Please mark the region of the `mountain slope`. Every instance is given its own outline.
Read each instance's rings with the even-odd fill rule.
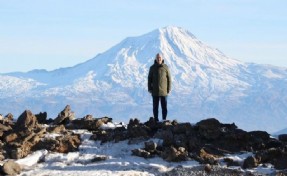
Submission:
[[[76,110],[76,116],[81,117],[89,113],[99,116],[107,115],[119,120],[127,121],[131,118],[137,117],[144,120],[152,115],[151,97],[147,92],[147,76],[149,68],[153,63],[156,53],[162,53],[166,64],[170,67],[173,81],[171,93],[168,100],[169,118],[190,121],[197,121],[203,118],[216,117],[224,122],[235,122],[245,129],[262,129],[272,131],[286,127],[282,122],[286,120],[287,107],[287,69],[271,66],[245,63],[229,58],[218,50],[210,47],[201,42],[187,30],[181,28],[169,26],[164,28],[157,29],[141,36],[127,38],[110,49],[85,62],[69,68],[63,68],[48,72],[44,70],[35,70],[25,73],[14,73],[2,74],[0,81],[0,93],[2,102],[7,102],[0,109],[0,113],[19,113],[27,108],[34,112],[47,110],[52,118],[67,104],[71,104]],[[7,84],[6,77],[19,81],[11,81]],[[22,84],[27,86],[17,86]]]

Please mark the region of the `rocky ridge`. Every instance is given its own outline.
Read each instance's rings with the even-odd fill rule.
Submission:
[[[195,124],[185,123],[180,123],[175,120],[156,122],[152,117],[147,121],[143,123],[136,119],[130,119],[128,125],[121,124],[115,125],[111,118],[106,117],[98,118],[94,118],[91,114],[79,119],[75,119],[71,108],[68,104],[62,112],[54,119],[47,119],[47,113],[41,113],[34,115],[31,111],[26,110],[18,117],[17,121],[13,121],[13,114],[8,114],[0,120],[0,147],[1,173],[7,175],[13,175],[21,173],[21,166],[13,161],[22,158],[35,151],[44,149],[50,152],[66,153],[71,152],[78,151],[81,141],[80,135],[73,132],[73,130],[80,129],[85,129],[92,132],[91,140],[101,141],[101,143],[112,142],[116,142],[128,140],[130,144],[140,141],[145,141],[144,146],[131,150],[133,155],[146,158],[160,157],[165,160],[171,162],[178,162],[182,161],[195,160],[202,164],[203,172],[214,173],[221,173],[217,168],[223,162],[228,166],[237,166],[243,169],[255,168],[260,165],[265,165],[272,164],[277,171],[284,174],[284,172],[287,168],[287,134],[281,134],[278,139],[271,137],[266,131],[255,131],[247,132],[238,128],[234,123],[230,124],[222,124],[218,120],[213,118],[203,120]],[[249,152],[253,153],[241,163],[228,158],[226,154],[234,154],[244,152]],[[172,171],[164,174],[168,175],[182,172],[189,173],[186,169],[177,168]],[[102,156],[94,158],[92,162],[96,162],[108,159],[108,156]],[[157,143],[151,139],[160,139],[161,142]],[[51,136],[56,133],[58,136]],[[227,171],[222,169],[222,173]]]

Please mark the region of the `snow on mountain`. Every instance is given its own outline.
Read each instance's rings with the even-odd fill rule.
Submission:
[[[272,131],[285,128],[284,123],[287,117],[287,69],[273,66],[241,62],[228,57],[218,50],[204,44],[188,31],[183,28],[168,26],[137,37],[129,37],[105,52],[83,63],[67,68],[61,68],[53,71],[35,70],[25,73],[21,72],[2,74],[0,78],[0,87],[1,101],[6,103],[0,109],[0,113],[4,114],[10,112],[19,114],[25,109],[30,109],[35,113],[46,110],[52,119],[66,104],[70,104],[75,110],[78,118],[91,113],[95,116],[109,116],[119,121],[127,121],[131,118],[148,119],[152,114],[152,105],[151,98],[147,91],[147,76],[149,68],[153,63],[156,53],[162,53],[166,64],[170,67],[173,81],[171,93],[168,100],[169,118],[184,121],[197,121],[204,118],[215,117],[224,122],[234,122],[244,129],[250,130],[258,129]]]
[[[0,86],[1,90],[0,93],[1,97],[12,97],[16,95],[19,96],[28,92],[33,89],[38,87],[44,85],[43,83],[35,81],[35,80],[28,78],[23,79],[15,77],[10,76],[0,75]]]
[[[273,133],[272,135],[277,136],[281,134],[287,134],[287,128],[281,130],[279,130]]]

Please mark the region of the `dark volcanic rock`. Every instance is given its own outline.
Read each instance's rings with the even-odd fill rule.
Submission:
[[[107,124],[108,122],[112,122],[112,118],[107,117],[97,118],[86,118],[86,115],[84,118],[78,119],[73,120],[69,126],[67,126],[67,128],[72,129],[86,129],[92,131],[94,131],[99,130],[99,126],[100,128],[103,124]]]
[[[130,119],[130,121],[127,128],[127,131],[129,138],[139,138],[143,137],[144,138],[148,138],[150,133],[151,133],[151,129],[147,126],[143,124],[142,125],[138,119]]]
[[[218,163],[217,157],[219,156],[213,155],[211,154],[206,152],[203,147],[199,152],[198,156],[200,157],[199,160],[199,162],[206,164],[209,164],[214,165]]]
[[[228,167],[233,166],[241,166],[241,165],[238,161],[234,161],[233,159],[228,158],[224,158],[224,162],[226,162]]]
[[[150,152],[154,152],[156,150],[157,146],[157,144],[156,143],[152,141],[147,141],[149,142],[145,142],[145,150]]]
[[[37,119],[38,123],[43,124],[47,124],[47,112],[43,112],[43,114],[41,111],[40,113],[35,115]]]
[[[0,131],[5,132],[10,130],[13,129],[9,126],[4,125],[0,123]]]
[[[193,131],[192,126],[190,123],[182,123],[178,124],[178,123],[174,125],[173,124],[173,128],[172,130],[174,134],[181,134],[190,135],[192,132]]]
[[[287,152],[284,153],[275,160],[274,165],[275,168],[280,170],[287,169]]]
[[[180,147],[177,149],[177,148],[170,146],[172,147],[166,147],[163,152],[162,154],[162,158],[166,160],[167,161],[171,161],[175,162],[186,161],[189,159],[188,154],[188,152],[184,149],[186,148]]]
[[[63,109],[65,110],[61,111],[55,119],[53,123],[56,125],[66,124],[75,119],[74,111],[73,113],[71,110],[71,109],[70,105],[68,105]]]
[[[74,134],[76,135],[69,135],[61,136],[56,138],[59,142],[59,146],[57,146],[57,152],[62,153],[66,153],[78,151],[79,146],[81,143],[80,135]]]
[[[35,128],[37,125],[38,124],[36,116],[29,110],[25,110],[19,117],[15,125],[15,128],[18,130],[22,130]]]
[[[50,133],[62,133],[66,131],[66,129],[64,125],[60,125],[58,126],[51,126],[47,128],[47,131]]]
[[[250,156],[245,159],[242,167],[245,169],[248,169],[256,167],[259,165],[258,161],[255,157],[251,156]]]
[[[132,154],[136,156],[147,158],[150,158],[151,156],[150,152],[147,151],[142,149],[134,149],[133,151],[132,149]]]
[[[153,136],[156,138],[163,139],[163,146],[166,146],[167,147],[172,145],[174,141],[174,136],[171,130],[165,130],[159,129],[161,130],[158,130],[156,134]]]
[[[254,152],[254,156],[246,158],[242,167],[249,168],[257,167],[259,164],[272,163],[276,169],[287,169],[287,149],[286,136],[283,135],[279,136],[279,140],[270,137],[269,133],[262,131],[257,131],[247,132],[238,128],[234,123],[230,124],[222,124],[216,119],[206,119],[199,122],[195,125],[188,123],[180,123],[176,121],[168,121],[157,122],[151,117],[147,122],[142,123],[137,119],[130,119],[128,126],[123,126],[111,129],[101,127],[105,124],[113,121],[109,117],[95,118],[90,114],[80,119],[74,119],[74,114],[68,104],[50,126],[40,125],[37,123],[47,123],[47,113],[41,113],[37,115],[33,115],[31,111],[27,110],[21,114],[14,126],[14,122],[4,123],[4,121],[0,121],[0,136],[1,140],[0,151],[0,160],[11,158],[17,159],[25,157],[33,151],[42,149],[46,149],[53,152],[67,153],[77,151],[81,142],[80,135],[72,133],[70,129],[86,129],[92,132],[91,140],[98,140],[102,142],[118,142],[123,140],[127,140],[129,144],[136,143],[140,143],[144,144],[141,149],[136,149],[132,150],[132,154],[136,156],[147,158],[158,156],[162,157],[164,160],[172,162],[179,162],[193,159],[207,166],[202,172],[210,174],[213,174],[219,158],[229,154],[245,151]],[[237,166],[241,165],[227,158],[225,160],[229,166]],[[47,137],[46,132],[59,134],[62,136],[52,137]],[[91,162],[101,161],[107,159],[106,157],[96,157]]]
[[[7,143],[5,146],[5,148],[9,157],[15,159],[19,159],[25,157],[29,154],[31,153],[32,147],[36,145],[41,139],[44,135],[46,131],[46,129],[44,128],[37,131],[37,130],[30,132],[28,130],[26,131],[21,131],[21,132],[16,134],[14,133],[12,137],[12,142]]]
[[[198,131],[199,135],[206,139],[213,140],[219,138],[219,137],[221,133],[221,126],[220,122],[216,119],[212,118],[204,120],[203,120],[197,123],[196,126],[198,127]]]
[[[92,162],[96,162],[103,161],[108,159],[108,156],[103,155],[101,156],[96,156],[90,161]]]
[[[5,117],[7,120],[12,121],[14,120],[13,115],[14,114],[8,113]]]
[[[18,137],[17,133],[10,133],[9,135],[5,136],[4,140],[7,144],[8,143],[12,142],[18,138]]]
[[[66,153],[78,151],[79,145],[81,144],[80,135],[76,134],[67,134],[63,136],[59,136],[54,139],[52,138],[46,138],[38,143],[33,148],[34,152],[36,150],[40,150],[44,149],[55,152],[62,153]]]
[[[280,141],[287,142],[287,134],[282,134],[278,136],[278,137]]]

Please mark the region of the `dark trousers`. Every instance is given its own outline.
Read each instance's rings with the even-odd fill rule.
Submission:
[[[162,114],[162,119],[165,120],[166,120],[168,110],[167,112],[167,96],[153,96],[153,111],[154,117],[156,121],[159,121],[158,116],[159,101],[161,102]]]

